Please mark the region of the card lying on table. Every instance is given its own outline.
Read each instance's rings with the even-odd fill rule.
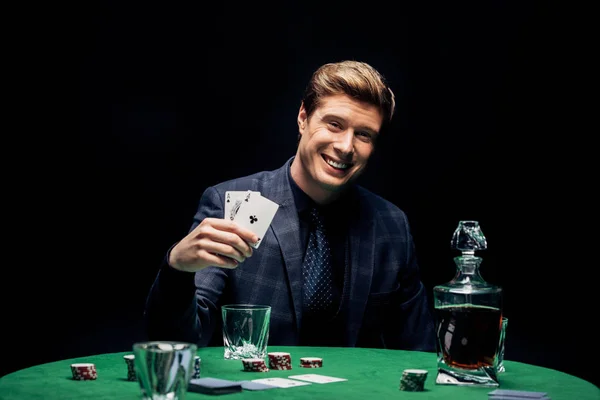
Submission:
[[[253,391],[258,390],[263,390],[274,389],[278,387],[279,386],[270,385],[258,382],[250,381],[241,381],[242,387],[245,390],[249,390]]]
[[[299,386],[309,385],[312,383],[295,380],[283,378],[274,377],[272,378],[265,378],[252,380],[252,382],[256,382],[261,383],[272,386],[275,386],[279,388],[287,388]]]
[[[525,397],[521,396],[505,395],[489,395],[488,398],[490,400],[552,400],[546,395],[545,395],[541,397]]]
[[[323,384],[328,383],[344,381],[347,381],[347,379],[328,376],[317,374],[304,374],[300,375],[292,375],[287,378],[300,380],[310,382]]]
[[[488,393],[488,399],[493,400],[550,400],[550,399],[545,392],[526,391],[512,390],[501,389],[497,389],[493,391]]]
[[[239,382],[222,379],[207,377],[203,378],[191,379],[188,386],[188,390],[194,392],[206,394],[225,394],[238,392],[242,392],[242,386],[241,382]]]

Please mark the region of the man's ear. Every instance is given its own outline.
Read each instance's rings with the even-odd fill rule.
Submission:
[[[298,114],[297,119],[297,120],[299,128],[301,131],[306,127],[307,121],[307,114],[302,101]]]

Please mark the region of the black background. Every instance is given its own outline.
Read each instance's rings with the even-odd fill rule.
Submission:
[[[587,80],[584,70],[590,50],[583,47],[586,11],[554,2],[412,2],[393,4],[310,3],[288,2],[284,5],[153,3],[92,3],[47,22],[35,35],[36,51],[22,81],[26,87],[18,146],[5,146],[5,156],[18,155],[6,182],[15,184],[10,197],[18,203],[7,210],[7,218],[18,222],[11,232],[3,278],[3,339],[9,351],[1,356],[2,374],[44,362],[105,352],[126,351],[145,336],[140,323],[145,297],[167,247],[186,234],[203,189],[220,181],[279,166],[296,152],[296,116],[304,87],[314,69],[325,62],[354,59],[370,62],[388,78],[398,97],[397,117],[360,183],[405,209],[411,222],[424,281],[429,290],[451,279],[455,270],[449,240],[459,220],[478,220],[489,243],[480,272],[487,281],[503,287],[508,325],[506,359],[554,368],[598,383],[595,373],[595,274],[598,262],[586,237],[594,232],[589,194],[597,185],[585,139],[595,131],[585,123]]]

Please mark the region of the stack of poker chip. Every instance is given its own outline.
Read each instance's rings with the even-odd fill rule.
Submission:
[[[76,364],[71,364],[71,368],[72,376],[74,380],[97,380],[97,371],[95,365],[92,363],[74,363]]]
[[[243,367],[244,367],[244,371],[251,372],[268,372],[269,370],[264,360],[260,358],[248,358],[246,359],[242,359]]]
[[[201,377],[201,359],[199,356],[195,356],[194,359],[194,367],[192,377],[192,379],[197,379]]]
[[[277,370],[291,370],[292,368],[291,357],[290,353],[284,352],[268,352],[269,364],[269,368]]]
[[[322,358],[314,357],[303,357],[301,358],[300,359],[300,366],[306,368],[321,368],[323,365],[323,360]]]
[[[127,355],[124,355],[123,357],[127,365],[127,380],[129,381],[133,381],[137,380],[137,378],[135,370],[135,355],[131,354]]]
[[[404,369],[401,379],[399,389],[403,391],[411,391],[415,392],[424,390],[424,384],[426,380],[428,372],[427,370],[419,369]]]

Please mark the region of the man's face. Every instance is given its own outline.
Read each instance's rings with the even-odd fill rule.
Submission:
[[[298,115],[299,129],[301,136],[298,146],[296,157],[292,165],[292,176],[298,185],[317,202],[327,202],[336,198],[342,190],[357,178],[364,170],[374,150],[375,141],[381,127],[383,117],[377,107],[356,100],[346,95],[334,95],[322,99],[321,105],[316,109],[311,117],[307,118],[306,111],[302,105]]]

